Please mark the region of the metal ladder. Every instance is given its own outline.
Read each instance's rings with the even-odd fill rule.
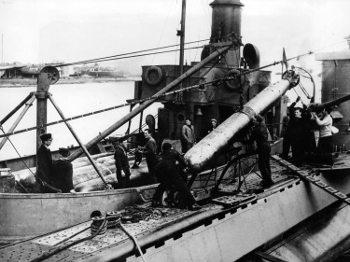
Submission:
[[[271,158],[278,162],[296,175],[300,177],[303,181],[308,181],[314,185],[318,187],[335,197],[349,205],[350,205],[350,198],[346,197],[348,196],[341,192],[337,190],[318,179],[313,176],[307,172],[300,169],[296,166],[285,160],[276,155],[272,155]]]

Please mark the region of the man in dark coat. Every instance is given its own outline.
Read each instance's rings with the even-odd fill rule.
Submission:
[[[183,178],[181,176],[178,168],[176,165],[177,160],[181,166],[185,168],[186,164],[182,156],[176,151],[172,149],[172,145],[168,143],[164,143],[162,147],[162,152],[159,156],[159,163],[156,165],[155,170],[157,176],[160,183],[153,197],[153,205],[160,205],[160,200],[165,190],[173,187],[176,189],[183,200],[185,206],[190,210],[196,210],[200,208],[200,206],[196,204],[196,202]]]
[[[69,193],[73,188],[74,190],[73,181],[73,168],[72,163],[66,158],[70,155],[69,150],[70,149],[64,148],[59,148],[59,153],[63,156],[57,160],[53,162],[54,186],[60,189],[61,189],[62,193]]]
[[[155,175],[154,167],[155,167],[158,161],[156,155],[157,147],[156,142],[153,137],[152,138],[151,132],[149,129],[145,129],[144,131],[144,135],[147,140],[146,144],[142,153],[145,155],[149,173],[151,180],[154,180],[156,176]]]
[[[257,114],[252,120],[254,126],[251,135],[250,139],[247,141],[251,142],[256,141],[257,145],[258,157],[258,163],[259,169],[263,179],[262,183],[263,187],[269,187],[274,184],[274,183],[271,177],[270,158],[270,154],[271,150],[270,145],[268,141],[268,133],[266,125],[263,122],[263,117]]]
[[[49,148],[51,144],[53,139],[51,134],[49,133],[45,133],[41,135],[40,134],[40,138],[42,142],[42,143],[37,152],[37,167],[36,176],[40,179],[37,179],[38,184],[39,182],[40,188],[40,192],[43,193],[48,193],[52,192],[49,188],[45,186],[45,183],[52,185],[53,180],[52,169],[52,157],[51,152]]]
[[[115,151],[114,156],[116,168],[116,172],[119,188],[123,188],[127,187],[130,181],[130,177],[131,175],[130,173],[129,162],[127,154],[127,149],[126,140],[122,141],[124,142],[117,141],[115,144]],[[125,177],[122,176],[122,170],[123,170]]]
[[[302,108],[294,106],[300,101],[300,97],[298,97],[295,102],[292,103],[289,108],[289,115],[290,119],[284,136],[283,147],[283,152],[281,156],[286,159],[287,159],[290,147],[292,148],[292,158],[296,166],[300,166],[304,160],[305,156],[305,152],[313,152],[315,149],[315,140],[311,129],[310,122],[311,115],[306,109],[306,105]]]

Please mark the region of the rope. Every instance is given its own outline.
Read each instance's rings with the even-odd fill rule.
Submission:
[[[100,234],[104,234],[107,229],[115,226],[119,226],[132,240],[136,246],[140,255],[142,259],[146,262],[146,260],[144,256],[140,246],[136,238],[122,225],[120,217],[121,215],[128,216],[140,214],[145,213],[149,214],[153,214],[152,218],[156,219],[160,217],[159,213],[158,211],[155,215],[155,211],[151,208],[146,208],[135,206],[126,208],[123,213],[117,212],[107,212],[107,217],[96,217],[92,218],[93,222],[92,222],[91,226],[87,227],[72,235],[55,244],[55,248],[50,250],[39,257],[32,260],[29,262],[39,262],[44,260],[56,254],[73,246],[93,238]],[[89,229],[91,229],[91,235],[87,237],[80,239],[59,247],[58,246],[65,242],[84,232]],[[108,227],[109,222],[115,222],[109,225]]]
[[[93,217],[91,218],[93,221],[90,228],[91,228],[91,234],[93,234],[93,235],[97,233],[97,235],[102,235],[106,233],[107,229],[107,223],[108,225],[107,217],[97,216],[98,217]]]
[[[23,190],[24,191],[26,192],[24,193],[29,193],[29,192],[19,181],[15,180],[15,184],[16,182]]]
[[[130,218],[134,223],[136,219],[144,220],[153,219],[159,219],[162,215],[162,214],[159,210],[152,208],[146,208],[135,205],[134,206],[126,207],[124,213],[122,213],[122,219],[123,221],[123,216],[126,217],[126,216]],[[132,239],[138,250],[144,262],[145,261],[146,262],[146,260],[144,256],[140,246],[138,243],[137,239],[125,228],[121,222],[120,221],[120,226],[125,233]]]
[[[106,217],[103,222],[95,233],[90,236],[83,238],[60,247],[55,248],[45,253],[39,257],[32,260],[29,262],[39,262],[44,260],[66,249],[72,246],[76,245],[80,243],[91,239],[98,235],[105,226],[107,222]]]
[[[143,255],[143,253],[140,246],[139,246],[138,242],[134,236],[129,232],[128,231],[122,224],[121,222],[120,225],[120,226],[125,233],[131,238],[136,246],[143,261],[145,262],[147,261]]]
[[[55,244],[54,246],[57,246],[69,240],[70,239],[71,239],[79,234],[88,230],[89,228],[90,230],[90,226],[88,227],[87,227],[70,236]]]
[[[147,208],[141,207],[134,205],[135,206],[126,207],[124,212],[122,214],[122,220],[128,220],[134,222],[138,222],[142,220],[146,220],[146,221],[150,219],[159,219],[162,215],[159,210],[152,208]]]

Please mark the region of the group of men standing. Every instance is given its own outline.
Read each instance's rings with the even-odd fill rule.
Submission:
[[[281,156],[287,160],[290,148],[292,152],[292,160],[298,167],[306,159],[306,155],[310,156],[316,153],[318,160],[327,165],[333,165],[332,152],[332,133],[331,128],[333,124],[333,121],[330,115],[331,108],[326,108],[320,113],[309,112],[306,105],[303,105],[303,108],[294,106],[300,101],[300,96],[290,106],[288,110],[289,112],[289,120],[285,129],[283,145],[283,151]],[[319,131],[319,141],[317,147],[314,132],[317,128]]]
[[[174,149],[170,143],[163,143],[162,147],[162,151],[157,157],[157,146],[155,141],[151,134],[150,129],[144,130],[144,135],[147,140],[143,150],[141,153],[145,156],[150,176],[160,183],[153,198],[153,205],[156,206],[160,204],[163,193],[167,189],[174,189],[178,192],[182,199],[184,206],[191,210],[195,210],[200,208],[193,197],[187,185],[187,177],[186,173],[181,171],[187,167],[182,155]],[[253,127],[249,141],[249,143],[256,141],[258,150],[259,162],[259,168],[263,178],[263,187],[270,187],[273,183],[271,176],[271,171],[269,158],[271,149],[268,140],[268,132],[266,127],[263,122],[263,117],[256,115],[252,121]],[[182,129],[181,140],[183,147],[183,153],[187,152],[196,142],[193,126],[190,119],[186,119],[186,123]],[[115,154],[118,182],[122,181],[118,169],[125,167],[127,162],[123,165],[118,164],[121,152],[118,148]],[[217,119],[211,119],[211,126],[208,130],[209,134],[217,127]],[[126,160],[125,150],[123,150],[123,156]],[[130,174],[129,171],[124,171],[125,175]]]
[[[149,129],[143,131],[146,143],[141,152],[146,159],[150,178],[152,183],[159,182],[160,184],[153,198],[153,205],[157,206],[160,204],[163,193],[166,189],[175,189],[181,197],[183,206],[191,210],[196,210],[200,208],[197,204],[187,185],[187,177],[186,173],[182,171],[186,168],[186,164],[181,154],[174,149],[170,143],[163,143],[162,147],[162,151],[157,157],[157,147],[155,139],[153,138]],[[73,187],[73,170],[72,165],[67,158],[69,155],[69,150],[65,148],[60,148],[59,151],[62,156],[59,160],[52,160],[51,152],[49,148],[53,139],[51,134],[44,134],[40,136],[42,143],[37,153],[37,179],[40,185],[40,191],[44,193],[52,192],[50,186],[58,188],[65,192],[69,192]],[[271,178],[271,173],[269,161],[270,147],[267,140],[267,131],[266,127],[262,122],[263,118],[258,115],[253,120],[254,127],[251,136],[251,140],[257,142],[259,158],[259,168],[261,172],[265,186],[269,186],[274,183]],[[116,170],[116,176],[119,188],[124,188],[130,186],[130,179],[131,175],[127,150],[127,146],[126,141],[116,141],[114,155]],[[181,139],[183,147],[183,153],[186,153],[196,142],[193,126],[190,119],[186,119],[186,123],[182,129]],[[217,119],[211,119],[211,126],[208,130],[208,133],[212,132],[217,126]]]

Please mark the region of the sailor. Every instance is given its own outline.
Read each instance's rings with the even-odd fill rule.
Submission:
[[[217,121],[214,117],[212,120],[211,118],[211,127],[209,128],[207,133],[209,134],[210,133],[217,127]]]
[[[140,133],[135,134],[137,143],[137,147],[134,152],[135,157],[133,166],[130,168],[133,169],[138,168],[142,161],[142,151],[143,147],[139,145],[144,145],[146,143],[144,135],[141,131]]]
[[[145,155],[149,173],[151,180],[155,180],[156,176],[154,171],[154,167],[155,167],[158,161],[156,155],[157,147],[156,142],[152,136],[151,133],[150,129],[145,129],[144,131],[144,135],[147,140],[144,149],[142,153]]]
[[[327,108],[322,111],[322,114],[320,118],[316,113],[312,113],[314,118],[320,129],[319,132],[319,139],[317,149],[317,153],[322,154],[322,162],[325,164],[329,165],[333,165],[332,150],[333,139],[332,134],[332,129],[331,129],[333,122],[332,118],[330,114],[330,113],[332,109],[331,108]]]
[[[182,152],[185,153],[193,146],[196,142],[195,134],[193,125],[190,123],[192,122],[191,119],[187,118],[185,122],[185,125],[183,125],[182,130],[181,138],[182,146]]]
[[[258,157],[258,163],[259,169],[263,179],[262,184],[263,187],[269,187],[274,184],[274,183],[271,177],[270,159],[270,155],[271,149],[268,140],[268,131],[266,126],[263,122],[263,117],[259,114],[252,118],[253,128],[251,135],[249,140],[244,142],[251,142],[256,141],[257,145]]]
[[[176,162],[179,162],[180,167],[186,167],[186,164],[182,156],[177,151],[173,149],[171,144],[165,142],[162,147],[162,152],[159,156],[159,163],[156,165],[155,170],[160,184],[157,189],[153,197],[153,206],[160,205],[160,200],[165,190],[173,187],[177,190],[183,201],[184,205],[190,210],[197,210],[201,208],[196,202],[189,189],[186,183],[180,174],[179,169],[176,165]]]
[[[40,187],[40,192],[43,193],[48,193],[52,192],[49,188],[45,186],[45,183],[52,185],[52,157],[51,152],[49,148],[51,144],[53,139],[51,133],[45,133],[39,136],[42,143],[37,152],[37,169],[36,176],[38,177],[37,182],[39,183]]]
[[[68,156],[70,155],[69,149],[67,148],[59,148],[59,153],[60,153],[62,157],[61,157],[57,160],[53,162],[53,167],[54,181],[53,185],[58,188],[61,189],[62,193],[67,193],[71,192],[72,189],[74,189],[73,182],[73,168],[72,163],[68,160]]]
[[[286,118],[283,122],[287,122],[286,125],[283,136],[283,153],[280,155],[287,160],[291,145],[292,138],[291,140],[292,133],[292,130],[295,126],[295,122],[303,115],[298,113],[301,112],[299,107],[295,107],[298,102],[300,101],[300,97],[298,96],[295,102],[292,103],[288,108],[288,114]]]
[[[305,108],[295,107],[296,103],[300,102],[300,97],[298,97],[295,102],[290,105],[289,109],[289,113],[290,119],[286,132],[284,136],[283,149],[282,157],[287,158],[288,156],[289,147],[291,146],[292,150],[292,158],[296,166],[300,166],[305,156],[305,151],[309,146],[311,150],[309,139],[311,142],[310,136],[311,132],[310,125],[308,125],[308,120],[310,116],[308,118]]]
[[[115,144],[115,151],[114,156],[116,168],[116,172],[119,188],[123,188],[127,187],[130,181],[130,177],[131,175],[130,173],[129,162],[127,154],[127,142],[126,140],[122,141],[122,142],[118,140]],[[124,178],[122,175],[122,170],[124,174]]]

